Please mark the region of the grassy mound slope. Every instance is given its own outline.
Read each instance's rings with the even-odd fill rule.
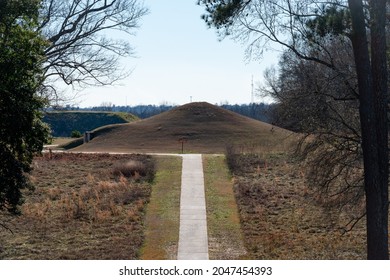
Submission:
[[[95,138],[89,143],[75,149],[79,151],[110,151],[143,152],[171,152],[176,153],[181,152],[182,145],[180,140],[184,138],[184,153],[221,153],[225,151],[227,146],[233,145],[238,146],[243,145],[247,147],[252,145],[273,146],[279,144],[291,134],[289,131],[258,121],[240,115],[204,102],[186,104],[150,118],[127,124],[106,126],[95,130]]]
[[[68,111],[63,112],[51,112],[47,113],[44,117],[44,121],[50,125],[54,137],[69,137],[74,129],[83,133],[88,130],[92,130],[105,125],[131,122],[137,119],[134,115],[125,113],[109,112],[88,112]]]

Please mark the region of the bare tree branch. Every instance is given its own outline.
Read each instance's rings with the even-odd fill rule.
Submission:
[[[11,228],[10,228],[4,224],[0,222],[0,227],[5,228],[3,229],[10,231],[13,235],[14,233]]]
[[[133,55],[133,50],[128,41],[123,35],[132,36],[137,28],[142,17],[148,13],[147,9],[143,7],[139,0],[70,0],[66,1],[54,0],[44,0],[40,14],[41,18],[39,29],[50,43],[45,52],[47,60],[44,66],[46,94],[56,94],[58,82],[71,86],[76,89],[88,86],[99,86],[110,85],[128,76],[132,72],[126,67],[120,67],[120,57],[129,57]]]
[[[351,232],[358,223],[365,217],[366,217],[366,212],[363,213],[363,214],[356,218],[349,220],[351,221],[347,223],[343,229],[343,235],[344,235],[349,232]]]

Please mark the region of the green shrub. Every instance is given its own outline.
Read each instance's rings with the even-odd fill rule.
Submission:
[[[71,133],[71,137],[74,138],[78,138],[82,137],[82,136],[81,132],[77,130],[73,130]]]

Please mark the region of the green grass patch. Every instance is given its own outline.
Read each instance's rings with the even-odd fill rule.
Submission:
[[[145,260],[157,260],[176,259],[179,236],[180,216],[180,199],[181,181],[182,159],[179,157],[165,157],[156,157],[157,171],[154,184],[152,189],[151,200],[147,207],[145,224],[146,228],[145,239],[145,243],[141,251],[141,258]]]
[[[205,186],[207,213],[208,232],[209,244],[209,253],[210,259],[242,259],[246,258],[246,253],[242,239],[239,216],[233,190],[233,183],[226,164],[224,156],[203,155],[203,163]]]

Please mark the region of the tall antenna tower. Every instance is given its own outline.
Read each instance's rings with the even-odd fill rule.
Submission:
[[[253,76],[252,74],[251,85],[251,103],[254,103],[254,87]]]

